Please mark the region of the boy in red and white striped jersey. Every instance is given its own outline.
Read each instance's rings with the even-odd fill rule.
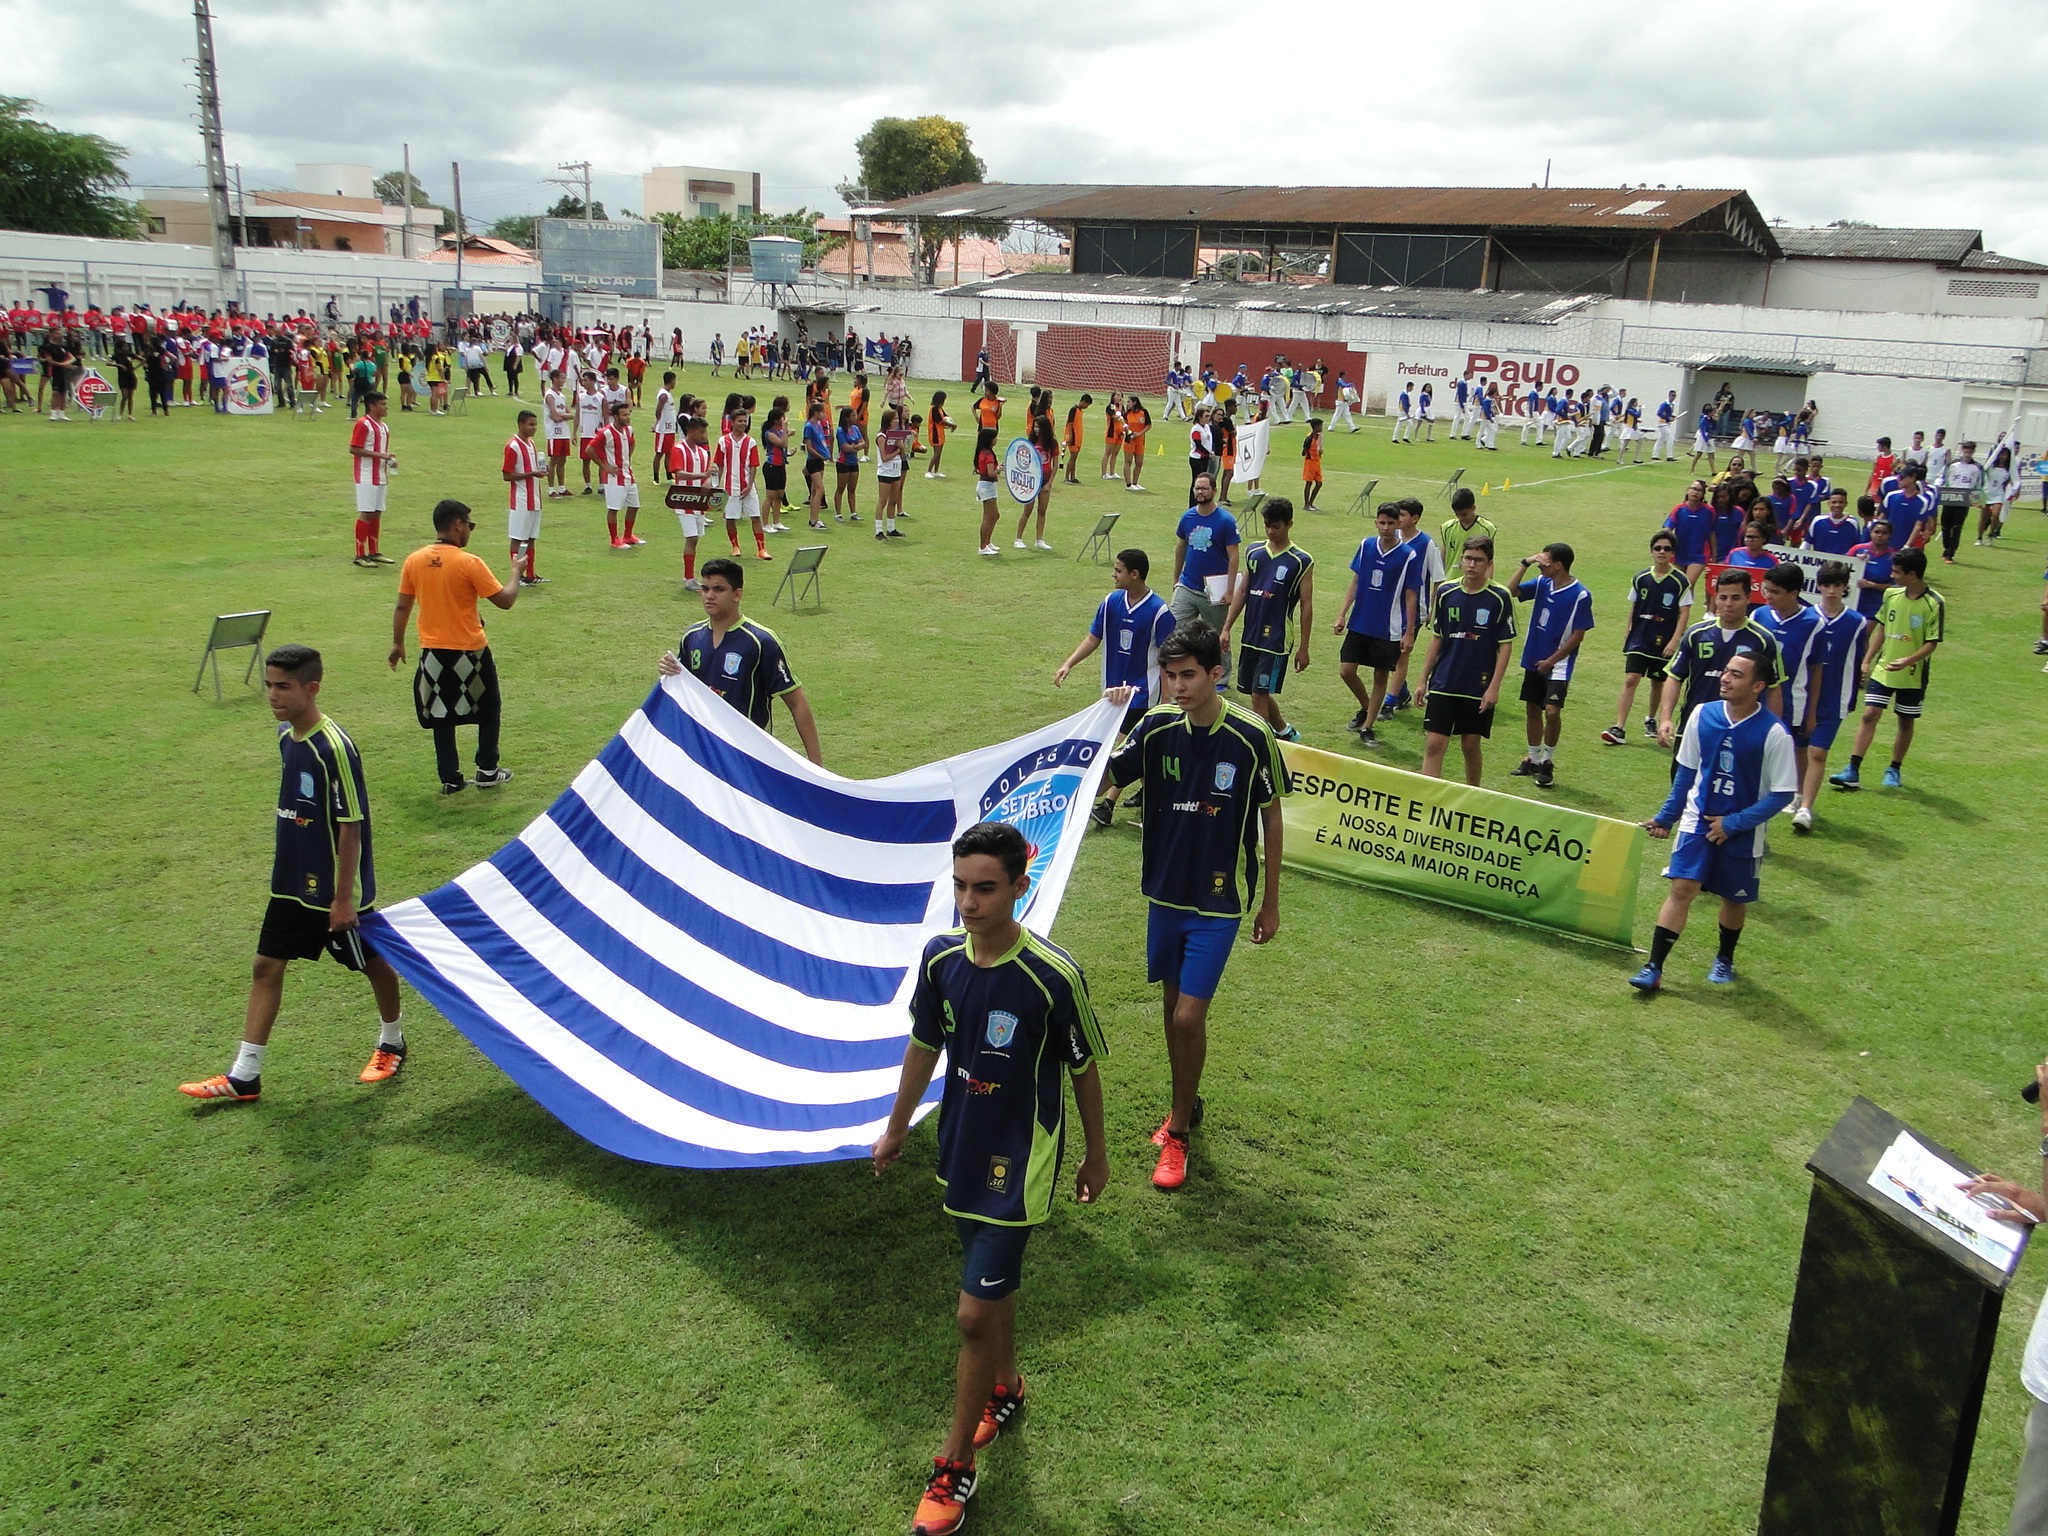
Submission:
[[[389,475],[397,460],[389,451],[388,398],[375,390],[365,397],[366,410],[352,426],[350,448],[357,516],[355,526],[355,565],[372,567],[396,562],[378,551],[381,516],[387,507]]]
[[[630,425],[631,403],[618,400],[609,407],[609,422],[597,431],[593,439],[592,454],[600,466],[600,478],[607,510],[607,520],[613,548],[626,548],[646,543],[633,532],[640,501],[632,464],[634,437]],[[623,537],[620,532],[619,515],[622,510],[626,515]]]
[[[713,457],[719,488],[726,494],[725,519],[733,555],[741,554],[738,523],[750,518],[757,549],[756,559],[772,559],[766,549],[760,498],[756,482],[762,456],[760,445],[750,434],[751,418],[742,411],[733,415]]]
[[[528,410],[518,413],[516,434],[505,446],[501,475],[508,485],[508,531],[511,555],[521,572],[520,585],[533,586],[544,581],[535,570],[535,550],[541,523],[542,480],[545,473],[543,456],[536,450],[535,440],[538,430],[537,413]]]
[[[714,454],[707,441],[708,427],[702,415],[686,415],[680,419],[681,435],[670,449],[667,461],[668,478],[679,485],[709,487],[714,481]],[[708,519],[702,512],[677,509],[684,540],[684,589],[692,591],[700,590],[700,584],[696,575],[696,553],[699,539],[706,530]]]

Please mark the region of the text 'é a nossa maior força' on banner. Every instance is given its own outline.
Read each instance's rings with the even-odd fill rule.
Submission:
[[[1285,865],[1327,877],[1390,889],[1608,944],[1632,948],[1632,916],[1645,840],[1644,831],[1634,824],[1288,743],[1280,744],[1291,792],[1283,801]]]

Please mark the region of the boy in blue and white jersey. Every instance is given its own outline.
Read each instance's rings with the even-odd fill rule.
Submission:
[[[1391,441],[1397,443],[1412,440],[1415,417],[1415,401],[1411,386],[1404,383],[1396,399],[1396,409],[1397,419]]]
[[[1851,567],[1837,561],[1823,566],[1816,577],[1818,623],[1805,657],[1811,670],[1812,722],[1805,743],[1800,802],[1792,817],[1795,834],[1810,833],[1814,819],[1813,808],[1826,774],[1830,749],[1842,723],[1855,711],[1861,674],[1860,669],[1868,619],[1845,601],[1851,580]]]
[[[1759,897],[1758,864],[1765,851],[1765,823],[1795,800],[1799,785],[1797,758],[1789,731],[1760,702],[1773,672],[1753,655],[1732,655],[1719,672],[1719,698],[1701,705],[1687,721],[1669,798],[1657,814],[1642,824],[1653,838],[1676,836],[1665,876],[1672,884],[1655,922],[1650,961],[1629,982],[1644,994],[1659,991],[1667,957],[1683,931],[1693,899],[1704,890],[1721,897],[1719,950],[1706,979],[1720,985],[1737,980],[1732,958],[1745,923],[1747,906]]]
[[[1108,1178],[1098,1058],[1109,1054],[1081,970],[1068,954],[1017,923],[1013,908],[1029,887],[1029,847],[1016,827],[986,822],[968,828],[953,844],[953,884],[961,927],[930,939],[920,960],[910,1004],[911,1025],[892,1113],[870,1156],[877,1177],[901,1156],[915,1111],[944,1052],[947,1068],[939,1117],[938,1178],[964,1254],[956,1316],[961,1335],[952,1421],[916,1513],[915,1530],[957,1531],[976,1485],[975,1452],[992,1443],[1024,1407],[1025,1391],[1015,1360],[1015,1297],[1031,1228],[1048,1220],[1065,1144],[1065,1078],[1070,1078],[1086,1144],[1074,1187],[1079,1203],[1094,1203]]]
[[[1675,461],[1676,452],[1675,444],[1677,427],[1677,391],[1667,391],[1667,398],[1658,404],[1655,411],[1656,433],[1651,456],[1652,462],[1667,460]]]
[[[1363,746],[1377,747],[1375,729],[1391,677],[1414,645],[1421,601],[1423,564],[1419,548],[1402,537],[1398,504],[1382,502],[1376,510],[1377,535],[1362,542],[1351,563],[1352,576],[1332,632],[1343,637],[1338,674],[1361,705],[1348,728],[1359,732]],[[1369,668],[1373,676],[1370,690],[1360,679],[1360,667]]]
[[[1122,727],[1127,733],[1156,699],[1159,648],[1171,634],[1176,622],[1166,600],[1148,587],[1149,558],[1144,550],[1132,548],[1117,553],[1112,566],[1113,588],[1096,610],[1087,635],[1055,672],[1055,685],[1059,687],[1075,666],[1099,649],[1103,649],[1102,682],[1104,689],[1130,685],[1135,690]]]
[[[1818,700],[1814,685],[1816,664],[1810,652],[1820,624],[1819,611],[1802,600],[1806,577],[1799,566],[1781,562],[1768,571],[1763,579],[1767,601],[1755,611],[1754,619],[1778,643],[1778,681],[1765,692],[1765,706],[1778,716],[1793,736],[1797,755],[1802,763]]]
[[[1421,644],[1421,632],[1427,629],[1435,592],[1447,579],[1445,548],[1420,528],[1420,519],[1425,509],[1422,500],[1407,496],[1395,502],[1402,541],[1418,551],[1419,569],[1416,642]],[[1383,698],[1381,716],[1386,719],[1412,703],[1408,682],[1411,652],[1402,656]],[[1476,505],[1469,492],[1464,492],[1469,504]],[[1483,398],[1475,392],[1475,400]]]
[[[1533,433],[1536,444],[1541,445],[1544,427],[1543,410],[1543,398],[1538,386],[1532,382],[1528,393],[1522,402],[1524,413],[1519,442],[1521,446],[1528,446]]]
[[[1540,573],[1536,580],[1518,580],[1513,595],[1533,605],[1522,655],[1523,679],[1520,694],[1526,713],[1528,752],[1511,776],[1533,776],[1538,787],[1550,787],[1554,780],[1554,754],[1561,730],[1561,712],[1581,642],[1594,625],[1591,593],[1571,575],[1575,551],[1567,544],[1554,542],[1520,563],[1518,579],[1534,564]]]

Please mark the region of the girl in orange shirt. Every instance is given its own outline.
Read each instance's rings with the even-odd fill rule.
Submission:
[[[867,377],[864,372],[856,372],[848,404],[853,412],[853,422],[859,428],[862,444],[866,443],[868,436],[868,407],[870,392]],[[864,451],[859,454],[859,460],[864,462],[868,455]]]
[[[1085,393],[1080,396],[1078,404],[1070,408],[1066,418],[1064,446],[1066,455],[1065,484],[1079,484],[1075,473],[1080,457],[1083,439],[1086,409],[1092,405],[1092,396]]]
[[[1153,420],[1137,395],[1129,397],[1124,418],[1124,477],[1127,491],[1144,491],[1141,481],[1146,435]]]
[[[927,421],[927,430],[931,456],[925,478],[932,479],[947,478],[940,470],[947,433],[957,425],[945,410],[946,392],[937,390],[932,396]]]
[[[1323,444],[1322,422],[1320,418],[1310,418],[1309,432],[1302,444],[1303,472],[1303,487],[1302,510],[1313,510],[1323,484],[1322,456]]]
[[[1124,429],[1125,404],[1123,395],[1119,392],[1112,394],[1106,407],[1105,439],[1099,477],[1106,480],[1120,478],[1116,471]]]

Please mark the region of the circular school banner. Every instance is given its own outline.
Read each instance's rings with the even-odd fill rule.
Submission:
[[[275,408],[268,365],[260,359],[244,357],[228,358],[224,369],[225,401],[229,414],[270,414]]]
[[[1043,489],[1045,471],[1038,452],[1028,439],[1018,438],[1011,443],[1005,453],[1003,464],[1004,481],[1012,498],[1022,505],[1033,505]]]

